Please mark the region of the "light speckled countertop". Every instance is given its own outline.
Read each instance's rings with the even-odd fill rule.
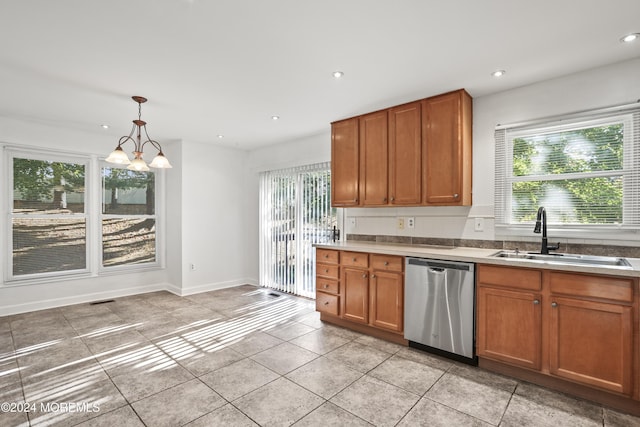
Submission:
[[[631,269],[627,268],[598,266],[591,266],[549,263],[544,261],[523,260],[491,257],[499,249],[488,249],[468,247],[441,247],[425,245],[411,245],[354,241],[315,244],[314,247],[321,248],[351,251],[426,258],[487,264],[549,269],[632,277],[640,277],[640,258],[626,258],[631,265]]]

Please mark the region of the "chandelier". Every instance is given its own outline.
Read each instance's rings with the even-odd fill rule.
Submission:
[[[105,160],[110,163],[128,165],[126,169],[137,171],[149,171],[149,166],[155,168],[172,168],[168,160],[165,156],[159,143],[149,137],[146,127],[146,122],[141,119],[141,105],[148,100],[141,96],[132,96],[133,100],[138,103],[138,119],[133,121],[133,126],[128,136],[122,136],[119,140],[117,147]],[[143,159],[143,149],[146,144],[150,144],[159,152],[148,166]],[[134,146],[134,159],[130,160],[127,154],[123,151],[122,145],[129,141],[133,142]],[[147,140],[142,141],[142,130],[144,130],[144,134]]]

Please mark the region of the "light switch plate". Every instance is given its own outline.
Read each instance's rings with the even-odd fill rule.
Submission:
[[[475,225],[474,229],[477,233],[478,232],[484,231],[484,218],[475,218]]]

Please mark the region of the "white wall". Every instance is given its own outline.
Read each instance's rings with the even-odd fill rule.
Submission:
[[[183,163],[182,171],[181,248],[181,294],[187,294],[245,283],[255,283],[257,275],[248,274],[246,270],[248,251],[248,222],[255,222],[253,212],[249,212],[246,206],[248,193],[246,171],[247,152],[220,146],[213,143],[198,143],[183,141],[181,155]],[[251,191],[252,198],[258,198],[257,192]]]

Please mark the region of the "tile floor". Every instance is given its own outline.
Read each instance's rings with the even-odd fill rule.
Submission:
[[[163,292],[128,297],[97,305],[83,304],[0,318],[0,422],[0,426],[199,426],[395,426],[640,426],[640,419],[552,391],[322,323],[311,301],[286,295],[272,297],[269,290],[249,285],[183,297]]]

